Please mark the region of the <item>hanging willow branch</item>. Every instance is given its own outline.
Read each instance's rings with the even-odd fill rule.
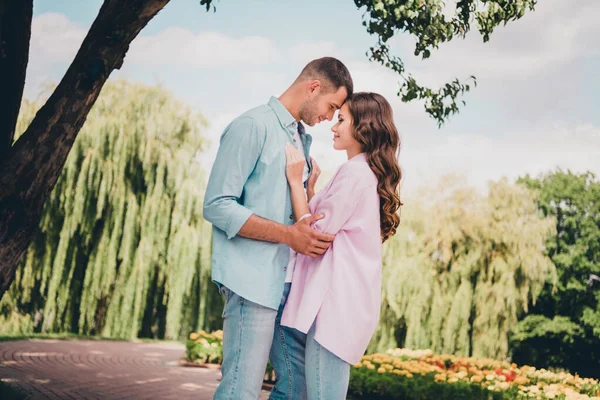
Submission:
[[[38,112],[23,134],[0,161],[0,299],[12,283],[18,262],[26,250],[39,223],[44,203],[56,182],[75,139],[104,84],[113,70],[120,68],[130,43],[147,23],[167,4],[169,0],[132,0],[125,2],[117,0],[105,0],[95,20],[67,72],[46,103]],[[0,137],[5,137],[8,132],[0,132]]]
[[[176,101],[165,90],[118,82],[106,86],[92,110],[74,145],[54,190],[47,201],[39,229],[21,264],[15,282],[1,303],[8,309],[0,319],[0,330],[6,333],[31,332],[70,332],[122,338],[149,337],[180,338],[193,329],[218,327],[221,301],[210,280],[210,225],[203,221],[201,212],[204,183],[203,173],[195,157],[203,142],[200,132],[205,123],[187,107]],[[37,107],[27,103],[19,127],[27,126]]]
[[[555,275],[555,267],[544,253],[545,242],[555,231],[555,220],[539,216],[532,192],[521,186],[509,184],[504,180],[491,185],[489,196],[482,196],[473,190],[456,188],[446,184],[422,195],[419,199],[407,203],[413,207],[403,211],[403,221],[398,232],[385,248],[382,318],[379,330],[371,345],[371,349],[381,351],[391,347],[401,346],[418,349],[432,349],[435,353],[497,358],[505,358],[508,350],[508,335],[517,325],[518,317],[527,311],[529,302],[534,302],[548,278]],[[447,193],[442,199],[439,193]]]

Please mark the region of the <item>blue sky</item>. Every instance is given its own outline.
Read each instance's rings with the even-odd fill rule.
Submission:
[[[395,53],[404,57],[409,69],[423,82],[437,86],[455,77],[464,78],[472,74],[478,76],[478,87],[464,98],[468,105],[441,130],[424,112],[420,103],[403,104],[396,95],[398,78],[392,72],[369,62],[364,54],[375,41],[362,26],[362,10],[357,10],[352,0],[256,0],[252,1],[226,0],[216,2],[217,11],[207,13],[197,0],[172,0],[134,41],[121,69],[111,77],[162,85],[206,116],[210,124],[205,135],[215,144],[225,125],[234,117],[249,108],[267,101],[270,95],[279,95],[292,81],[304,65],[313,58],[328,55],[337,56],[349,66],[358,90],[379,91],[392,103],[403,142],[401,162],[406,178],[404,185],[409,188],[432,183],[447,173],[461,173],[467,182],[479,186],[503,176],[514,178],[525,173],[537,174],[557,167],[600,172],[600,44],[600,27],[594,16],[600,15],[600,4],[595,0],[579,0],[576,6],[563,0],[539,1],[537,10],[521,20],[498,29],[486,45],[476,33],[465,39],[445,44],[428,60],[422,61],[412,56],[413,39],[401,34],[391,42]],[[34,97],[43,82],[59,82],[101,6],[101,1],[34,0],[34,20],[26,96]],[[345,159],[331,149],[330,124],[324,123],[310,130],[315,138],[314,155],[326,169],[333,169]],[[203,164],[209,169],[216,149],[214,144],[203,157]]]

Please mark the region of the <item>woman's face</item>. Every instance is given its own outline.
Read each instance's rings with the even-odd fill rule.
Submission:
[[[339,150],[345,150],[356,154],[360,153],[361,144],[354,138],[352,131],[353,121],[348,105],[345,103],[340,109],[338,113],[338,121],[332,128],[334,144],[334,149]]]

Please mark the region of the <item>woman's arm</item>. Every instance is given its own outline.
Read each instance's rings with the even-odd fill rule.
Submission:
[[[296,221],[299,221],[302,216],[310,213],[302,177],[306,160],[304,156],[294,147],[288,143],[285,148],[286,156],[286,175],[289,184],[294,216]],[[314,196],[314,186],[312,189]]]
[[[312,172],[307,182],[307,191],[308,201],[309,203],[314,196],[315,194],[315,187],[317,180],[320,176],[321,172],[320,168],[316,161],[311,157]]]
[[[295,221],[299,221],[303,215],[310,214],[307,200],[306,193],[302,184],[293,184],[295,185],[290,185],[291,197]]]

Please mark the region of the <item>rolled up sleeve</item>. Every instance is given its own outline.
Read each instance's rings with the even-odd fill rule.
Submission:
[[[254,212],[243,206],[240,201],[246,182],[253,171],[260,156],[265,140],[264,131],[257,129],[255,121],[248,117],[242,117],[233,121],[225,130],[221,137],[220,144],[215,161],[212,168],[205,194],[203,209],[204,218],[218,228],[225,232],[229,239],[235,237],[241,228]]]
[[[313,214],[321,214],[325,216],[322,219],[315,222],[311,225],[315,230],[333,235],[337,234],[347,222],[361,201],[365,186],[358,176],[353,176],[350,169],[346,169],[345,171],[341,171],[334,179],[321,200]]]

